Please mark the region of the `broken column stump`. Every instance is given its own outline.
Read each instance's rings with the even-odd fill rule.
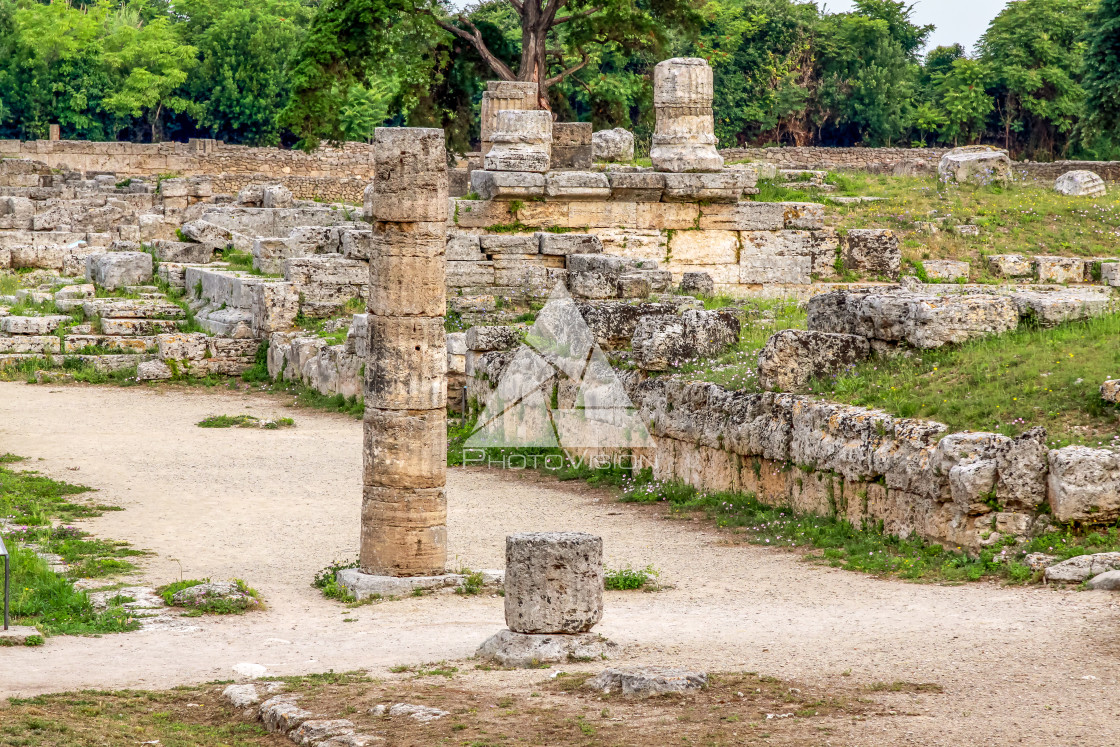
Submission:
[[[589,630],[602,619],[604,579],[602,561],[602,538],[577,531],[510,534],[506,542],[505,611],[508,628],[499,632],[482,644],[478,651],[479,656],[509,667],[532,667],[544,662],[602,659],[617,650],[617,645]]]

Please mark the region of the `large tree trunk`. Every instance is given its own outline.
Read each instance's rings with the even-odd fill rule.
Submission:
[[[538,84],[538,105],[541,109],[550,110],[547,98],[547,87],[543,85],[547,77],[548,68],[546,57],[546,46],[549,18],[542,13],[540,3],[529,0],[524,5],[524,13],[522,21],[522,49],[520,65],[517,74],[517,80],[527,82],[534,82]]]

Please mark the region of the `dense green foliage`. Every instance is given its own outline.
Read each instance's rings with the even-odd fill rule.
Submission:
[[[0,137],[43,138],[51,122],[61,124],[63,138],[152,140],[210,136],[244,144],[317,146],[320,142],[367,141],[381,124],[445,127],[452,150],[465,152],[477,138],[479,101],[486,79],[533,76],[526,66],[537,68],[551,107],[561,119],[591,121],[598,127],[624,126],[637,132],[641,151],[653,129],[650,75],[657,61],[672,56],[701,55],[714,67],[716,128],[721,144],[955,145],[984,141],[1009,147],[1017,157],[1110,157],[1120,111],[1120,3],[1115,0],[1022,0],[1007,5],[990,25],[973,54],[957,45],[922,52],[932,28],[913,23],[912,6],[897,0],[859,0],[852,12],[832,13],[821,3],[786,0],[614,0],[594,5],[567,2],[562,22],[533,20],[518,0],[493,0],[463,12],[440,0],[267,0],[247,6],[226,0],[185,0],[173,7],[150,0],[95,0],[87,2],[0,0]],[[544,58],[525,49],[526,41],[542,38],[532,28],[544,29],[548,51]]]

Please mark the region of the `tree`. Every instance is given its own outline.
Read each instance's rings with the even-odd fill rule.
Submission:
[[[950,72],[939,76],[936,87],[943,118],[941,130],[943,140],[952,142],[955,148],[962,139],[967,143],[974,142],[984,131],[987,118],[993,109],[993,100],[985,89],[990,76],[986,66],[980,61],[963,58],[953,61]]]
[[[192,99],[201,105],[200,119],[214,137],[256,146],[280,144],[279,113],[288,102],[291,87],[285,69],[289,56],[298,45],[311,14],[307,6],[295,0],[265,0],[247,5],[233,0],[179,0],[175,9],[185,20],[179,25],[181,37],[198,47],[200,63],[186,85]]]
[[[1021,0],[1009,4],[992,22],[980,42],[982,58],[994,73],[993,91],[998,103],[1004,143],[1009,150],[1025,150],[1033,156],[1053,157],[1055,149],[1065,152],[1070,145],[1069,136],[1083,111],[1084,93],[1080,81],[1085,45],[1083,40],[1090,12],[1097,0]],[[1026,133],[1024,141],[1012,142],[1012,133],[1018,131]]]
[[[516,69],[492,51],[470,12],[459,12],[451,19],[444,7],[435,2],[420,9],[432,17],[441,28],[470,44],[499,78],[537,83],[540,108],[550,109],[548,90],[588,66],[594,56],[605,48],[615,46],[632,54],[644,50],[665,48],[671,28],[692,29],[700,20],[688,0],[650,0],[640,3],[635,0],[494,0],[494,4],[508,3],[516,14],[520,31],[520,51]]]
[[[340,105],[339,124],[349,141],[372,142],[374,129],[388,118],[390,103],[396,93],[392,86],[392,82],[373,80],[370,88],[356,82],[347,92]]]
[[[159,18],[147,24],[125,20],[117,25],[113,33],[106,38],[104,58],[111,70],[124,76],[122,87],[104,100],[103,107],[108,111],[123,116],[139,117],[146,113],[150,124],[152,141],[157,143],[161,138],[160,121],[164,107],[176,111],[188,111],[197,108],[194,102],[176,94],[177,89],[187,80],[189,71],[197,65],[197,48],[181,43],[167,19]]]
[[[1083,83],[1085,91],[1086,120],[1082,124],[1082,130],[1090,136],[1098,134],[1115,141],[1120,139],[1120,0],[1102,0],[1089,23],[1088,46],[1085,55],[1085,75]]]

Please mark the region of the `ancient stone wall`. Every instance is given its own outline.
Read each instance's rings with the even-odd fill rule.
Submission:
[[[124,177],[174,173],[181,176],[209,175],[214,177],[214,187],[221,193],[235,193],[252,182],[284,183],[297,198],[361,203],[363,190],[373,177],[372,145],[349,142],[338,148],[324,146],[312,153],[276,148],[253,148],[207,139],[192,139],[185,143],[140,144],[127,142],[37,141],[0,140],[0,158],[28,158],[47,164],[50,168],[88,172],[109,172]]]

